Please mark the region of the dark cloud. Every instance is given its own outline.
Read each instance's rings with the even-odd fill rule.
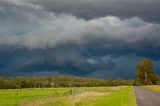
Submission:
[[[11,76],[24,75],[51,75],[60,74],[95,77],[105,78],[110,77],[134,78],[134,72],[135,66],[138,60],[143,57],[147,57],[154,60],[156,68],[157,70],[160,63],[159,48],[160,50],[160,25],[158,19],[160,15],[157,10],[159,10],[159,1],[153,0],[154,1],[147,0],[139,1],[123,0],[119,1],[115,0],[106,1],[102,0],[98,1],[94,0],[70,0],[62,1],[48,0],[44,1],[40,0],[19,0],[7,1],[1,0],[0,3],[0,70],[0,75],[7,75]]]
[[[131,17],[137,16],[142,18],[148,21],[155,22],[160,22],[160,12],[159,14],[160,8],[160,1],[158,0],[97,0],[57,0],[19,0],[21,1],[29,3],[31,3],[43,6],[46,10],[55,12],[60,13],[58,12],[71,13],[86,19],[90,19],[96,17],[103,17],[109,15],[117,16],[122,18]]]
[[[42,74],[43,72],[47,72],[49,74],[47,75],[56,74],[74,75],[81,76],[86,76],[91,74],[96,71],[101,70],[107,70],[105,69],[112,70],[114,67],[114,62],[113,62],[110,60],[105,62],[99,58],[93,58],[88,56],[84,56],[81,54],[82,52],[79,53],[79,49],[78,51],[72,50],[68,48],[62,48],[59,50],[54,49],[42,50],[33,50],[33,51],[21,49],[22,50],[18,50],[11,52],[5,52],[8,53],[4,56],[2,52],[0,55],[1,56],[0,59],[2,60],[0,66],[2,66],[2,64],[6,64],[4,68],[1,68],[1,70],[0,74],[3,75],[12,75],[10,76],[19,75],[31,75],[32,72],[32,75],[39,74],[37,73]],[[89,60],[96,61],[95,63],[94,63]],[[64,53],[65,51],[65,55]]]

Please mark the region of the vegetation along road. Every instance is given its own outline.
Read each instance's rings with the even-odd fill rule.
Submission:
[[[160,93],[155,92],[147,89],[145,89],[141,87],[135,87],[136,96],[137,98],[137,102],[138,106],[160,106]]]

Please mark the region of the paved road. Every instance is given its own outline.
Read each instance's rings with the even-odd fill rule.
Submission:
[[[157,92],[152,91],[139,87],[135,87],[136,96],[137,98],[137,102],[138,106],[160,106],[160,93],[155,93]]]

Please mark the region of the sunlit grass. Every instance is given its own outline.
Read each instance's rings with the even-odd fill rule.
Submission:
[[[160,92],[160,85],[150,85],[146,86],[142,86],[145,88],[156,92]]]
[[[24,102],[33,100],[43,98],[53,97],[56,91],[57,90],[51,89],[18,89],[14,90],[0,90],[0,106],[17,106],[23,103]],[[67,90],[68,89],[60,89],[57,91],[61,92],[59,91],[63,92]]]
[[[27,106],[35,106],[35,104],[38,105],[36,104],[43,106],[136,106],[136,101],[133,87],[110,87],[106,88],[104,87],[98,88],[94,88],[94,87],[92,88],[73,88],[75,95],[74,93],[71,95],[61,97],[51,98],[50,98],[43,100],[34,101],[28,104]]]
[[[136,103],[134,91],[132,87],[125,87],[127,88],[123,88],[119,90],[111,92],[111,94],[109,96],[99,97],[92,101],[93,100],[89,101],[88,100],[86,101],[81,101],[82,106],[84,105],[82,104],[87,104],[84,106],[90,106],[88,105],[93,106],[136,106]],[[79,106],[78,104],[77,106]]]
[[[87,87],[84,87],[80,88],[63,88],[43,89],[31,89],[11,90],[0,90],[0,106],[21,106],[19,105],[28,106],[136,106],[136,101],[133,87],[93,87],[89,88]]]

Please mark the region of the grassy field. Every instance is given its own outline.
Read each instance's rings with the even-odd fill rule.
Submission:
[[[156,92],[160,92],[160,85],[150,85],[146,86],[142,86],[145,88]]]
[[[92,87],[90,88],[84,87],[82,88],[63,88],[43,89],[31,89],[11,90],[0,90],[0,106],[137,106],[133,87]]]

